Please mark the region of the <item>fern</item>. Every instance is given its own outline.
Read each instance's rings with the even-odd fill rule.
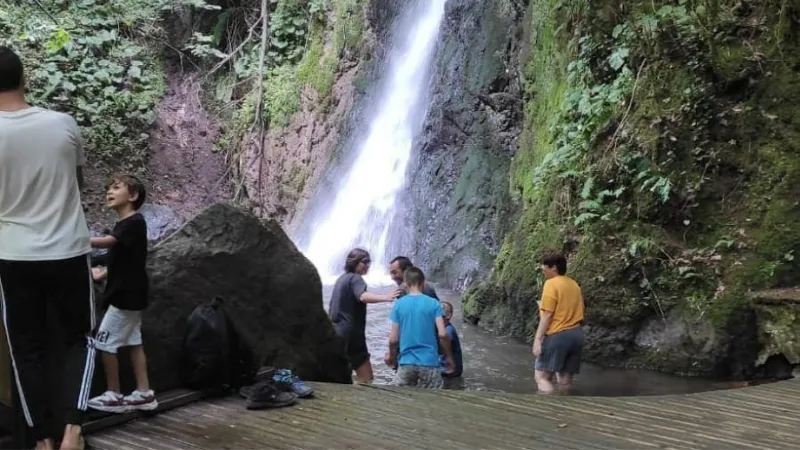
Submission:
[[[584,200],[586,201],[582,201],[579,205],[579,208],[583,210],[598,211],[602,209],[602,204],[596,200]]]
[[[599,217],[599,215],[595,213],[590,212],[586,212],[581,214],[575,218],[574,223],[575,226],[579,226],[583,224],[593,220]]]
[[[594,185],[594,177],[589,177],[585,182],[582,189],[580,196],[583,199],[588,199],[591,194],[592,189]]]

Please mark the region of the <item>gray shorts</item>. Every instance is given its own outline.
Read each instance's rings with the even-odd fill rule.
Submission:
[[[535,370],[558,373],[578,374],[580,370],[581,356],[584,339],[584,333],[581,326],[573,328],[548,335],[543,338],[541,353],[535,362]]]
[[[110,304],[103,318],[94,340],[96,349],[109,353],[116,354],[119,348],[142,345],[141,323],[142,321],[142,311],[121,310]]]
[[[440,367],[433,367],[410,365],[400,365],[395,376],[395,384],[398,386],[410,386],[431,389],[441,389],[444,385]]]

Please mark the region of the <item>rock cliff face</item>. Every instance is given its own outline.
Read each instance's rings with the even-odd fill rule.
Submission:
[[[640,2],[530,0],[522,47],[524,112],[519,149],[510,161],[509,192],[513,216],[487,282],[475,285],[465,296],[464,312],[471,320],[496,331],[530,339],[536,327],[537,300],[543,281],[536,268],[543,252],[555,250],[569,255],[569,273],[583,286],[587,307],[587,359],[601,364],[654,368],[672,372],[727,377],[769,377],[789,373],[787,365],[797,363],[799,321],[793,303],[758,305],[749,292],[798,285],[800,241],[797,197],[800,175],[797,115],[793,109],[798,99],[799,8],[789,2],[723,1],[676,2],[672,1]],[[496,169],[492,164],[482,164],[477,172],[487,174]],[[457,209],[447,208],[436,212],[447,218]],[[506,36],[504,28],[491,36]]]
[[[374,93],[376,81],[381,74],[387,48],[387,35],[402,2],[395,0],[338,0],[329,4],[324,28],[310,31],[317,36],[310,38],[301,66],[314,59],[319,63],[311,65],[316,77],[330,79],[330,85],[317,83],[307,84],[299,90],[299,106],[284,125],[271,126],[267,132],[262,146],[259,133],[248,133],[244,140],[244,154],[240,169],[243,189],[247,202],[259,216],[272,218],[280,222],[293,234],[304,235],[310,224],[304,221],[304,212],[316,202],[328,200],[326,195],[316,195],[336,188],[340,179],[339,172],[349,164],[354,155],[351,149],[363,129]]]
[[[516,153],[522,107],[520,76],[518,69],[520,25],[524,11],[519,4],[506,0],[492,1],[452,0],[447,3],[447,13],[436,59],[430,110],[416,157],[409,168],[407,202],[412,205],[412,239],[415,262],[429,271],[429,276],[460,288],[472,281],[483,279],[500,246],[508,196],[507,182],[510,159]]]

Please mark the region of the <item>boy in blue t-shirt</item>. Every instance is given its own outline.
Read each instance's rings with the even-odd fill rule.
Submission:
[[[455,367],[448,334],[446,330],[441,306],[437,300],[421,293],[425,279],[421,269],[411,266],[405,271],[404,280],[408,290],[408,294],[396,301],[390,314],[392,325],[389,343],[389,354],[385,362],[391,367],[399,366],[395,378],[395,383],[399,386],[415,386],[424,388],[441,389],[443,384],[438,348],[440,344],[445,352],[446,373],[454,372]],[[437,334],[431,333],[431,323],[436,324]]]
[[[446,359],[444,355],[440,355],[440,361],[442,376],[446,378],[456,378],[461,376],[463,371],[463,362],[459,336],[457,331],[451,321],[453,314],[453,306],[450,302],[442,301],[441,304],[444,314],[444,318],[445,328],[451,344],[452,353],[455,365],[455,370],[449,373],[447,371]]]

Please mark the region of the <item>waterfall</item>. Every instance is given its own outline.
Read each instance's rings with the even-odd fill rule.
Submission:
[[[445,8],[445,0],[414,0],[404,5],[388,62],[388,71],[377,99],[377,112],[371,119],[365,139],[359,143],[357,156],[349,171],[340,176],[341,182],[331,201],[325,202],[325,211],[310,211],[308,215],[314,224],[310,231],[310,239],[302,251],[315,265],[324,281],[328,281],[342,272],[345,256],[350,249],[357,246],[368,249],[373,261],[369,276],[371,283],[387,280],[387,263],[394,255],[389,254],[393,241],[398,239],[392,225],[398,220],[398,197],[405,186],[405,177],[414,139],[420,131],[428,108],[429,70]]]

